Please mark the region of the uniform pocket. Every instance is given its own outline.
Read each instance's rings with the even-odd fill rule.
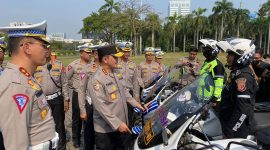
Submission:
[[[118,100],[120,95],[118,95],[119,91],[118,93],[119,90],[117,86],[118,85],[113,84],[111,85],[107,87],[106,87],[108,92],[108,96],[109,102],[113,102],[117,100],[117,98]]]

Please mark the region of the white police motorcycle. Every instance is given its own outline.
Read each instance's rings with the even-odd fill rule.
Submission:
[[[214,88],[214,82],[210,74],[204,74],[191,84],[178,91],[174,91],[170,96],[159,102],[159,107],[152,114],[146,115],[144,125],[138,137],[135,142],[134,147],[135,150],[142,149],[152,150],[163,149],[181,149],[219,149],[223,150],[228,149],[236,150],[253,149],[258,149],[262,148],[258,144],[258,139],[254,136],[250,136],[246,139],[237,138],[235,139],[222,139],[222,134],[220,122],[213,112],[210,110],[210,116],[206,121],[202,121],[202,117],[205,112],[205,107],[207,107],[213,95]],[[263,131],[270,128],[270,121],[264,121],[267,119],[259,119],[257,122],[259,131]],[[156,97],[160,98],[166,93],[164,89],[158,92],[160,93]],[[266,110],[270,108],[260,103],[261,109]],[[268,118],[270,113],[266,111],[266,113],[262,113],[259,118],[263,118],[263,116],[268,115]],[[266,131],[261,133],[265,135]]]

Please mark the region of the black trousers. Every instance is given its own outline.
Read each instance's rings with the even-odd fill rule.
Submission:
[[[78,100],[78,93],[74,90],[73,89],[72,104],[72,134],[73,144],[77,144],[80,145],[80,141],[82,125],[82,120],[80,118],[80,112]]]
[[[86,101],[86,103],[85,108],[86,106],[87,119],[84,123],[84,149],[87,150],[94,150],[95,139],[94,137],[95,135],[93,121],[93,106],[91,105]]]
[[[124,144],[126,141],[126,134],[122,134],[119,132],[101,133],[95,132],[95,138],[96,150],[124,150],[126,149],[124,145]]]
[[[52,115],[54,119],[56,125],[55,126],[56,131],[59,135],[59,141],[57,146],[57,150],[65,150],[66,148],[66,136],[64,120],[65,120],[64,103],[63,97],[62,96],[58,96],[57,98],[50,100],[47,101],[49,105],[50,106],[52,111]]]
[[[5,150],[4,145],[2,133],[0,131],[0,150]]]

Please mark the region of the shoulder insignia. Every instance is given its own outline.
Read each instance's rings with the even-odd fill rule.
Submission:
[[[40,67],[39,65],[36,69],[36,71],[41,71],[42,69],[41,65]]]
[[[37,84],[35,84],[31,78],[30,80],[29,78],[28,83],[31,87],[32,89],[36,90],[40,90]]]
[[[106,75],[108,75],[108,72],[106,70],[102,69],[102,72]]]
[[[70,65],[68,65],[68,70],[69,72],[72,68],[72,66]]]
[[[24,108],[25,108],[27,103],[28,103],[29,99],[27,95],[21,94],[17,94],[13,96],[14,101],[15,101],[20,112],[21,114],[23,112]]]
[[[27,69],[25,69],[21,67],[20,66],[19,71],[27,77],[28,77],[32,76],[25,70]]]
[[[80,76],[81,80],[84,79],[85,75],[86,77],[86,74],[82,72],[81,74],[80,72]]]
[[[240,92],[244,92],[246,89],[246,78],[239,78],[236,80],[237,86],[237,90]]]

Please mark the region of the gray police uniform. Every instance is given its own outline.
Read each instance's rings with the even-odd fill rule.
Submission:
[[[36,71],[34,75],[34,76],[41,86],[43,91],[47,98],[47,100],[51,100],[63,94],[64,100],[69,100],[68,86],[68,82],[66,77],[65,70],[61,61],[57,60],[56,61],[46,64],[47,65],[37,67]],[[51,65],[51,68],[49,68],[48,67],[48,65]],[[51,70],[49,71],[48,69],[49,69]]]
[[[183,68],[180,71],[180,79],[179,83],[180,83],[185,86],[186,85],[187,85],[193,82],[199,75],[200,65],[198,61],[198,59],[191,60],[187,57],[182,57],[176,65],[176,66],[181,67]],[[184,65],[184,62],[188,62],[190,64],[188,65]],[[193,67],[194,71],[195,72],[191,72],[190,69],[192,69]]]
[[[55,126],[54,121],[51,115],[51,110],[41,89],[35,79],[22,68],[13,64],[8,63],[0,79],[1,86],[0,89],[0,112],[1,116],[0,123],[0,128],[4,138],[4,145],[7,150],[18,150],[16,149],[27,150],[31,146],[39,145],[55,138]]]
[[[91,62],[90,65],[90,70],[84,73],[83,71],[80,75],[80,88],[78,90],[78,96],[80,111],[81,114],[86,114],[86,107],[85,109],[86,102],[90,105],[92,105],[92,101],[90,95],[87,91],[87,84],[88,82],[95,73],[99,67],[99,65],[93,62]]]
[[[94,108],[94,128],[96,132],[101,133],[108,133],[117,131],[117,130],[121,123],[126,123],[128,126],[128,119],[127,102],[131,104],[135,108],[137,103],[132,97],[122,83],[123,77],[118,77],[116,73],[107,73],[100,67],[92,78],[92,82],[88,82],[88,87],[90,87],[88,90],[91,96],[92,96],[92,100]]]
[[[127,88],[124,87],[123,82],[123,77],[119,77],[115,72],[109,73],[105,71],[100,67],[95,74],[90,82],[88,82],[87,89],[91,96],[94,109],[93,110],[93,116],[95,135],[95,141],[98,149],[111,149],[110,145],[114,145],[121,149],[125,149],[123,144],[127,143],[125,135],[117,131],[121,123],[129,124],[128,117],[128,113],[127,102],[131,104],[135,108],[137,103],[132,97],[129,92]],[[108,142],[111,141],[112,143]]]
[[[69,64],[66,70],[66,75],[68,80],[70,80],[70,84],[68,84],[72,87],[71,88],[77,92],[78,92],[78,91],[80,84],[80,74],[83,73],[91,71],[89,70],[90,64],[86,64],[86,65],[80,63],[80,59],[77,60],[76,60]]]
[[[130,91],[130,92],[136,100],[139,100],[139,90],[138,75],[138,71],[135,63],[131,61],[126,62],[122,61],[119,61],[117,67],[117,69],[114,69],[117,71],[117,75],[120,77],[123,76],[124,86],[128,88]]]
[[[73,143],[76,144],[80,145],[80,138],[81,134],[82,122],[80,118],[80,111],[78,99],[78,90],[80,87],[80,81],[81,75],[85,73],[86,72],[90,71],[89,66],[91,64],[82,64],[80,63],[80,59],[78,59],[69,64],[66,70],[66,75],[68,80],[70,80],[69,83],[70,87],[73,89],[72,100],[72,133]]]
[[[99,64],[94,63],[96,62],[91,62],[90,67],[90,71],[89,71],[85,73],[81,73],[80,78],[80,87],[78,93],[78,97],[80,110],[80,114],[85,114],[87,115],[87,119],[84,124],[84,148],[88,150],[89,149],[94,149],[94,140],[95,142],[94,135],[93,114],[93,107],[91,97],[89,91],[86,89],[88,89],[87,85],[90,80],[95,73],[98,68],[99,68]]]
[[[138,73],[139,83],[140,85],[143,84],[143,88],[144,87],[151,83],[151,80],[153,80],[159,76],[160,76],[160,69],[159,64],[153,61],[149,64],[145,62],[140,63],[139,67],[138,68]]]
[[[61,61],[57,60],[54,61],[49,63],[45,65],[37,67],[36,71],[34,75],[34,76],[41,86],[41,87],[43,91],[46,96],[46,99],[50,106],[52,110],[52,114],[54,118],[56,125],[55,127],[57,132],[59,135],[59,141],[57,149],[65,149],[66,141],[66,135],[64,122],[65,118],[64,105],[64,101],[62,100],[69,100],[68,86],[68,82],[65,73],[65,69],[63,66]]]

